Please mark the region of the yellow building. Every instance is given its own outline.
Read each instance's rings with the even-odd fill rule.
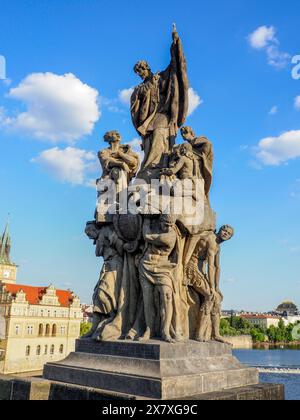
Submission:
[[[16,284],[17,266],[10,261],[10,238],[8,226],[0,240],[0,372],[5,374],[38,371],[43,369],[44,364],[50,361],[58,361],[63,359],[75,349],[75,340],[80,336],[80,325],[82,321],[82,312],[79,298],[70,291],[58,290],[53,286],[45,287],[38,287]]]

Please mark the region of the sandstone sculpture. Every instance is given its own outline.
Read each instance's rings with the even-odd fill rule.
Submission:
[[[211,208],[209,197],[213,178],[213,145],[206,137],[197,137],[192,128],[183,126],[186,118],[188,106],[188,83],[186,63],[180,38],[174,25],[172,37],[171,62],[165,71],[153,75],[146,61],[137,62],[134,70],[144,81],[134,89],[131,100],[131,112],[133,124],[142,139],[142,146],[145,156],[140,168],[139,157],[130,147],[121,144],[121,135],[115,131],[107,132],[104,137],[109,147],[99,152],[102,175],[99,184],[99,196],[103,198],[112,184],[115,195],[109,208],[98,204],[95,219],[87,224],[86,233],[96,246],[96,255],[104,260],[99,279],[94,292],[94,325],[88,336],[102,341],[123,339],[145,341],[157,339],[172,343],[188,340],[224,342],[219,333],[221,305],[223,297],[220,288],[220,245],[234,235],[233,228],[227,225],[216,231],[215,215]],[[157,203],[146,212],[142,204],[143,199],[154,195]],[[175,140],[180,127],[184,142],[175,146]],[[132,199],[137,211],[132,211],[127,205]],[[153,181],[159,182],[159,188],[154,191]],[[109,181],[109,185],[102,189],[103,183]],[[183,202],[183,207],[178,211],[179,202]],[[194,215],[189,211],[195,206]],[[144,182],[146,193],[141,186]]]
[[[92,388],[103,393],[103,398],[115,398],[172,400],[185,398],[204,399],[207,393],[212,400],[212,392],[219,399],[244,398],[246,394],[254,398],[262,398],[257,369],[244,366],[232,355],[232,350],[220,335],[221,306],[223,298],[220,285],[220,257],[222,245],[233,237],[235,231],[228,224],[216,230],[216,217],[210,202],[214,159],[213,144],[204,136],[197,136],[193,129],[184,125],[188,107],[188,81],[186,64],[181,41],[174,25],[172,34],[171,63],[165,71],[153,74],[145,61],[137,63],[134,70],[142,77],[142,83],[134,89],[131,100],[131,112],[133,124],[140,136],[145,156],[141,165],[137,154],[127,145],[123,145],[119,132],[109,131],[103,138],[110,145],[98,153],[103,175],[97,181],[98,201],[94,220],[87,223],[86,233],[96,246],[96,256],[101,258],[100,276],[93,293],[94,319],[92,328],[86,337],[77,341],[76,348],[64,361],[45,364],[44,378],[83,387],[86,395],[94,395]],[[183,140],[175,139],[180,129]],[[2,240],[1,255],[6,250]],[[267,387],[269,396],[272,390]]]
[[[139,175],[139,178],[150,180],[159,176],[159,170],[167,166],[170,153],[175,143],[175,139],[179,128],[184,124],[188,109],[188,83],[186,63],[181,41],[174,25],[173,32],[173,42],[171,48],[171,60],[170,64],[165,71],[153,74],[150,67],[146,61],[140,61],[135,65],[134,70],[144,81],[136,87],[131,98],[131,112],[133,124],[142,139],[145,156]]]

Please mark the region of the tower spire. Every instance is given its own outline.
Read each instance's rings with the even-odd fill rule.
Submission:
[[[10,230],[9,231],[10,223],[10,215],[8,215],[8,219],[6,225],[2,238],[0,238],[0,263],[6,263],[10,264],[11,263],[10,258],[11,245]]]

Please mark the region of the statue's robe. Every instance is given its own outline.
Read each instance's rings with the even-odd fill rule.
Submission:
[[[199,172],[196,175],[197,178],[203,178],[205,186],[205,194],[209,199],[209,193],[211,188],[213,176],[213,163],[214,157],[212,143],[205,137],[199,137],[194,139],[192,143],[191,143],[193,147],[193,151],[199,164],[198,169]]]
[[[137,269],[135,265],[135,257],[129,253],[125,252],[124,259],[120,272],[121,280],[115,315],[113,319],[104,326],[101,336],[101,339],[105,341],[114,340],[125,338],[135,325],[137,332],[140,332],[143,327],[143,319],[139,319],[137,323],[137,318],[142,302],[141,303],[142,298]]]
[[[142,170],[149,169],[161,168],[168,164],[168,155],[174,145],[176,136],[179,128],[184,124],[188,110],[188,91],[189,85],[187,75],[186,61],[180,39],[173,42],[171,49],[171,63],[165,71],[153,75],[135,88],[131,98],[131,112],[133,124],[137,131],[142,137],[145,156],[142,166]]]
[[[96,256],[103,256],[104,260],[98,283],[95,288],[93,298],[94,312],[98,313],[105,316],[111,316],[117,309],[117,305],[119,297],[121,284],[122,280],[123,258],[116,249],[115,245],[118,239],[117,236],[110,226],[105,226],[100,231],[96,245]],[[102,251],[104,247],[104,254]]]

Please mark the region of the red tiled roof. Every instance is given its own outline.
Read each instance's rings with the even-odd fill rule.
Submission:
[[[46,293],[47,287],[38,287],[22,285],[10,284],[5,284],[6,291],[15,297],[17,293],[21,291],[21,290],[25,293],[27,301],[32,305],[36,305],[40,303],[40,301],[45,293]],[[60,290],[56,290],[56,293],[61,307],[69,307],[73,299],[71,291]]]

